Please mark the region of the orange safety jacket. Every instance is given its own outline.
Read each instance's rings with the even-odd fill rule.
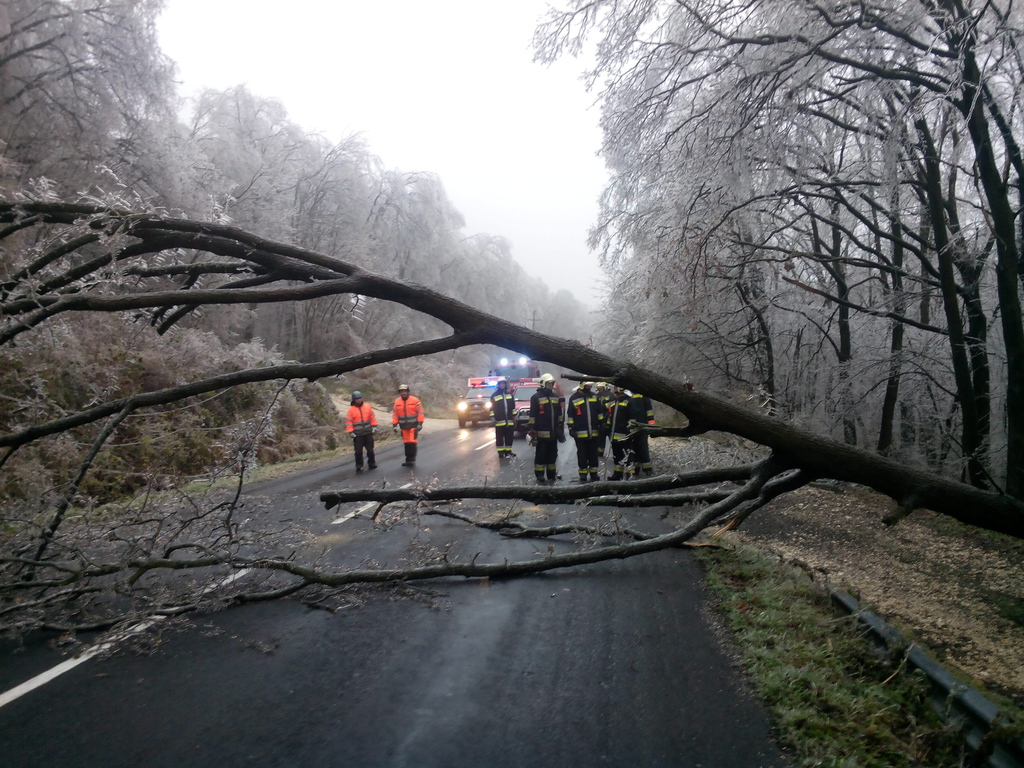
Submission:
[[[403,430],[415,428],[425,420],[425,415],[421,402],[417,397],[410,395],[406,400],[400,396],[396,399],[392,414],[392,425],[398,424]]]
[[[357,436],[372,434],[374,427],[378,426],[378,422],[371,406],[364,402],[361,406],[351,405],[348,410],[346,420],[346,432],[351,433]]]

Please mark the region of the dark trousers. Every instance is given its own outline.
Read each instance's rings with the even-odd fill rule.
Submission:
[[[415,463],[417,455],[418,446],[418,442],[404,442],[404,448],[406,461],[405,464],[410,465]]]
[[[633,447],[636,463],[643,472],[648,475],[652,474],[653,466],[651,459],[649,444],[649,435],[645,433],[639,432],[633,436]]]
[[[612,450],[614,466],[614,473],[612,479],[617,480],[623,478],[633,459],[633,438],[615,440],[613,436],[612,443]]]
[[[552,480],[557,479],[557,459],[558,443],[555,438],[545,439],[538,438],[536,442],[535,467],[535,473],[538,480],[544,479],[546,473],[547,479]]]
[[[511,455],[515,433],[514,426],[495,426],[495,437],[497,450],[499,455]]]
[[[354,438],[354,443],[355,459],[357,468],[362,468],[363,464],[363,452],[365,448],[369,465],[372,468],[376,466],[374,447],[374,437],[372,433],[364,435],[356,435]]]
[[[599,454],[600,438],[575,438],[576,444],[579,478],[581,481],[590,479],[594,480],[598,479]]]

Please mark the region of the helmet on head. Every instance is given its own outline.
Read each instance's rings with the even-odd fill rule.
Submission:
[[[405,384],[401,384],[400,386],[399,384],[398,390],[399,392],[404,391],[409,391],[409,385]]]
[[[354,391],[352,394],[352,400],[360,399],[363,397],[361,391]]]
[[[552,374],[548,373],[540,375],[540,382],[542,386],[547,385],[545,384],[553,383],[555,380]]]
[[[589,381],[582,382],[582,387],[585,388],[589,388],[594,386],[594,382],[590,381]]]

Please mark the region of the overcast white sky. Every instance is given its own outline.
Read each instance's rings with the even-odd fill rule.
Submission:
[[[582,65],[569,59],[550,68],[532,62],[531,35],[546,6],[545,0],[289,0],[169,0],[158,27],[162,50],[177,63],[184,96],[204,87],[224,89],[244,82],[257,95],[281,99],[293,122],[336,141],[357,131],[386,166],[407,171],[432,171],[440,177],[451,200],[466,218],[466,235],[483,232],[511,239],[515,260],[554,289],[570,289],[579,300],[596,305],[600,269],[584,241],[597,216],[597,199],[606,178],[603,163],[595,157],[600,141],[597,110],[577,77]]]

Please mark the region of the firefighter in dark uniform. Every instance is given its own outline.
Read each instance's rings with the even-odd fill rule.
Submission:
[[[549,373],[540,376],[540,387],[530,400],[529,436],[535,440],[536,448],[534,469],[538,483],[557,481],[557,458],[558,442],[565,442],[564,427],[563,401],[553,390],[554,377]]]
[[[620,480],[630,475],[632,470],[633,454],[633,435],[630,423],[635,420],[634,406],[631,395],[628,391],[616,385],[609,407],[609,428],[614,466],[612,480]]]
[[[593,390],[594,382],[583,382],[568,399],[566,421],[570,435],[576,441],[579,482],[598,481],[599,451],[600,442],[604,437],[607,412],[601,400]]]
[[[496,384],[496,390],[492,398],[496,446],[499,459],[509,459],[516,456],[512,451],[515,430],[515,417],[516,411],[514,395],[509,388],[508,380],[504,378],[499,378]]]
[[[633,447],[636,466],[647,476],[652,475],[653,469],[649,445],[649,435],[643,431],[639,431],[634,434],[633,441]],[[655,421],[652,401],[649,397],[633,392],[631,396],[633,404],[634,419],[639,424],[655,425]]]
[[[612,403],[613,398],[610,384],[606,382],[597,382],[594,388],[598,398],[606,415],[602,432],[599,441],[598,454],[600,459],[604,458],[609,435],[610,422],[607,417],[608,410]]]

